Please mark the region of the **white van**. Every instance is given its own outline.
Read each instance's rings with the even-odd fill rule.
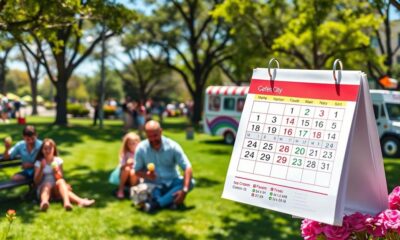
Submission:
[[[244,105],[246,95],[248,91],[248,87],[244,86],[211,86],[206,89],[204,108],[203,126],[205,133],[218,136],[223,136],[226,144],[233,144],[235,139],[241,115]]]
[[[205,107],[203,125],[205,132],[212,135],[223,136],[226,143],[231,144],[234,142],[238,127],[248,88],[243,86],[237,87],[229,86],[211,86],[206,89],[205,102]],[[375,115],[381,143],[382,152],[385,157],[400,157],[400,92],[381,90],[370,90]]]
[[[372,98],[374,111],[381,143],[382,152],[384,156],[389,157],[400,157],[400,92],[383,90],[370,90],[371,96]]]

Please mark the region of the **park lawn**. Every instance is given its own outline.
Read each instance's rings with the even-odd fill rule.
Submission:
[[[73,119],[68,127],[51,126],[52,118],[28,118],[28,122],[36,126],[41,138],[50,137],[56,140],[63,160],[66,178],[79,196],[96,198],[96,203],[94,207],[83,209],[77,207],[71,212],[65,212],[60,203],[52,203],[47,213],[39,212],[38,203],[28,200],[21,200],[20,196],[27,191],[26,187],[0,192],[0,216],[9,208],[16,209],[18,217],[10,232],[11,239],[300,239],[300,220],[294,219],[290,216],[251,206],[221,199],[225,176],[229,162],[232,146],[225,145],[220,137],[213,137],[196,132],[194,140],[186,140],[184,131],[186,123],[184,118],[169,118],[164,125],[164,134],[181,144],[192,163],[197,184],[195,188],[187,197],[186,208],[178,210],[163,210],[153,214],[147,214],[133,208],[129,200],[120,201],[112,196],[113,186],[107,183],[109,174],[117,164],[117,154],[120,146],[122,123],[116,120],[106,121],[103,131],[91,126],[91,120]],[[397,185],[400,159],[386,159],[385,166],[389,190]],[[0,125],[0,140],[10,134],[15,141],[20,137],[22,127],[15,124]],[[5,180],[18,169],[0,170],[0,179]],[[6,226],[6,218],[0,219],[0,233]]]

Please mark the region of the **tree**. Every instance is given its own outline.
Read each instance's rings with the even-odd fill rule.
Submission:
[[[125,87],[117,74],[112,69],[106,68],[105,71],[107,81],[105,83],[105,99],[110,98],[121,99],[123,96],[123,92],[125,89]],[[101,76],[100,70],[96,71],[94,75],[85,77],[84,82],[84,84],[89,91],[88,92],[91,101],[92,100],[99,100],[100,92],[100,74]]]
[[[393,58],[396,55],[400,48],[400,44],[397,40],[393,45],[393,39],[398,39],[393,37],[392,26],[392,21],[391,10],[393,7],[400,11],[400,2],[393,0],[389,1],[379,0],[371,1],[372,11],[376,13],[382,20],[382,24],[380,28],[375,31],[375,35],[373,39],[377,43],[379,55],[383,58],[382,64],[376,64],[376,62],[369,61],[368,65],[369,67],[369,73],[374,79],[378,80],[384,75],[392,77],[398,77],[398,67],[394,66]]]
[[[89,96],[87,88],[85,84],[85,79],[76,75],[72,75],[68,83],[69,98],[75,100],[73,101],[78,101],[82,102],[85,101],[89,101]]]
[[[257,67],[265,67],[268,61],[274,54],[272,47],[273,42],[283,31],[290,18],[290,9],[288,9],[288,4],[284,1],[258,1],[227,0],[220,3],[212,13],[215,18],[221,17],[231,24],[232,42],[229,47],[229,51],[233,56],[220,64],[219,66],[227,77],[234,83],[238,85],[249,82],[252,74],[252,70]]]
[[[26,53],[22,45],[18,45],[21,53],[22,61],[24,62],[28,76],[29,76],[31,92],[32,100],[32,110],[31,115],[36,115],[38,114],[37,107],[38,85],[38,81],[40,76],[40,69],[41,65],[39,61],[35,58],[31,56],[29,56],[29,53]],[[36,54],[39,54],[39,50],[37,48],[36,50]]]
[[[128,91],[126,95],[132,95],[133,99],[137,99],[144,103],[150,98],[158,95],[156,94],[165,91],[171,91],[174,87],[174,82],[169,79],[170,71],[168,71],[160,65],[153,64],[152,60],[148,58],[146,59],[136,59],[131,56],[129,64],[124,64],[124,69],[121,70],[115,69],[116,72],[123,82],[124,86],[134,91],[130,93]]]
[[[283,34],[277,38],[272,46],[273,50],[294,61],[302,68],[315,69],[331,68],[331,65],[335,58],[340,58],[347,62],[351,62],[351,59],[356,55],[362,54],[370,48],[370,33],[379,27],[380,20],[375,17],[373,13],[365,13],[359,10],[363,8],[359,4],[363,5],[369,3],[357,3],[353,1],[346,1],[315,0],[311,1],[295,1],[294,10],[295,15],[289,23]]]
[[[191,95],[194,102],[194,113],[192,119],[193,124],[200,122],[203,103],[203,96],[209,75],[214,68],[220,63],[232,56],[226,49],[231,37],[229,32],[230,28],[221,18],[217,19],[213,19],[209,12],[214,9],[220,1],[206,0],[208,1],[188,0],[180,1],[172,0],[153,6],[154,10],[152,16],[143,19],[144,31],[148,31],[151,37],[149,43],[163,50],[165,56],[161,62],[153,58],[156,63],[161,63],[179,74]]]
[[[384,63],[387,68],[385,73],[390,76],[391,75],[393,62],[392,60],[395,53],[398,49],[392,49],[391,27],[390,20],[390,11],[391,3],[386,1],[379,0],[370,1],[373,8],[379,15],[383,20],[382,30],[376,28],[375,32],[375,36],[377,40],[379,48],[379,51],[381,55],[385,56],[385,60]],[[371,68],[370,73],[375,77],[373,78],[378,78],[384,74],[382,69],[376,68],[375,69]],[[374,74],[378,71],[378,75]]]
[[[256,38],[249,28],[243,27],[245,26],[235,29],[235,33],[232,37],[232,42],[228,48],[230,53],[232,53],[232,57],[222,62],[218,65],[221,70],[226,77],[234,84],[239,86],[250,82],[252,71],[255,68],[265,66],[266,64],[268,53],[267,51],[258,47],[262,44],[259,38]]]
[[[42,34],[46,31],[52,29],[61,28],[65,26],[69,26],[78,19],[90,17],[91,10],[85,6],[85,1],[81,1],[67,0],[63,1],[43,0],[38,1],[36,0],[0,0],[0,32],[5,33],[9,33],[15,36],[28,32],[35,32],[38,34]],[[68,15],[63,13],[67,11],[77,13]]]
[[[341,58],[345,63],[346,68],[366,68],[366,60],[376,57],[370,46],[370,36],[379,26],[381,20],[369,11],[369,2],[334,0],[316,0],[308,1],[304,0],[288,1],[284,3],[280,1],[250,1],[228,0],[217,9],[216,16],[223,16],[227,19],[236,15],[245,16],[254,9],[255,13],[250,16],[256,19],[249,21],[262,40],[265,49],[273,55],[280,58],[283,66],[311,69],[317,69],[330,68],[335,58]],[[264,21],[272,18],[269,13],[276,15],[272,24]],[[270,7],[275,4],[280,4],[278,8]],[[231,10],[237,8],[236,14]],[[270,29],[276,32],[267,31]]]
[[[130,28],[130,32],[126,33],[121,40],[121,44],[124,48],[124,53],[128,60],[129,61],[121,61],[116,56],[116,59],[124,65],[122,71],[115,67],[115,71],[124,83],[124,89],[129,89],[130,91],[125,91],[127,96],[129,96],[144,103],[150,98],[158,97],[160,93],[170,92],[174,87],[176,83],[170,79],[171,77],[171,70],[160,64],[154,64],[152,61],[153,58],[156,62],[160,62],[162,58],[162,53],[156,51],[143,41],[143,36],[139,34],[136,34],[139,24],[135,24]]]
[[[67,84],[74,71],[92,52],[96,45],[100,43],[104,33],[104,38],[107,39],[121,32],[124,25],[134,19],[134,13],[120,4],[112,4],[107,1],[95,0],[82,2],[79,9],[64,6],[62,2],[58,2],[57,11],[58,17],[62,19],[70,19],[69,25],[63,25],[60,27],[54,27],[38,32],[30,32],[31,37],[40,51],[39,55],[35,54],[24,41],[20,39],[22,44],[26,47],[33,56],[41,62],[50,80],[54,85],[56,89],[57,114],[56,115],[55,124],[62,125],[67,125],[67,107],[68,91]],[[90,43],[84,43],[83,37],[88,35],[89,33],[95,39]]]
[[[15,43],[7,33],[0,33],[1,44],[0,45],[0,92],[4,94],[6,93],[5,83],[7,71],[7,61],[10,52],[14,46]]]
[[[30,82],[29,77],[26,71],[15,69],[11,69],[7,72],[5,84],[5,88],[7,89],[7,92],[11,92],[16,94],[19,96],[23,96],[24,94],[28,94],[30,93],[29,82]]]
[[[46,21],[47,18],[43,16],[46,11],[51,10],[51,6],[53,1],[50,0],[34,1],[12,0],[14,1],[1,0],[0,3],[0,31],[5,32],[10,31],[17,32],[21,32],[35,29],[42,23],[50,23]]]
[[[46,75],[43,79],[44,80],[40,82],[38,86],[38,91],[39,95],[41,95],[44,99],[49,100],[51,101],[49,102],[53,102],[54,100],[55,93],[54,86],[48,78]]]

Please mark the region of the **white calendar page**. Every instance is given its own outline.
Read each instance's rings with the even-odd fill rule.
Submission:
[[[338,204],[339,186],[341,182],[343,167],[360,87],[360,80],[361,72],[355,71],[342,71],[342,77],[340,85],[335,84],[331,71],[286,70],[278,69],[274,82],[269,80],[267,69],[255,69],[240,122],[237,136],[230,162],[222,197],[233,200],[327,223],[333,224]]]

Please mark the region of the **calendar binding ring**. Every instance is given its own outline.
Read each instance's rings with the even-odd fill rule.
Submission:
[[[342,75],[343,65],[340,59],[336,59],[333,64],[333,77],[335,81],[335,87],[337,95],[341,96],[340,95],[340,83]],[[336,77],[336,73],[337,65],[338,63],[340,68],[338,71],[338,77]]]
[[[341,77],[341,73],[343,69],[343,65],[340,59],[336,59],[333,64],[333,77],[336,83],[336,84],[340,84]],[[336,74],[337,64],[339,64],[340,70],[338,72],[338,77],[336,77]]]
[[[268,73],[270,77],[270,80],[273,80],[273,76],[271,72],[271,67],[274,62],[276,64],[276,68],[272,68],[275,70],[280,68],[280,66],[279,61],[275,58],[271,58],[268,64]],[[276,74],[276,73],[275,71],[274,74],[274,78]]]

